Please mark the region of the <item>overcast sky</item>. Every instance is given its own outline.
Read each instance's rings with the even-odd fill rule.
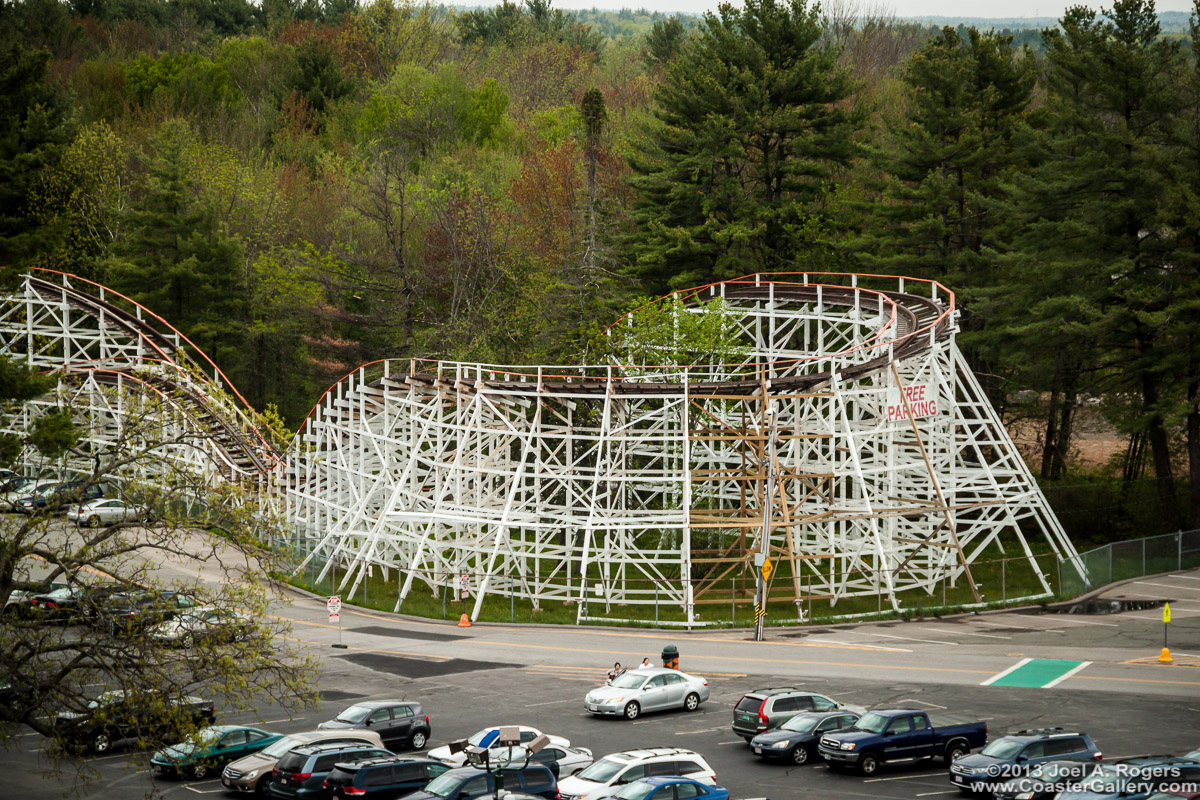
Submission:
[[[1059,17],[1067,7],[1077,4],[1088,5],[1096,8],[1111,7],[1113,0],[1078,0],[1078,3],[1059,0],[992,0],[986,3],[957,0],[896,0],[876,3],[869,0],[840,0],[861,7],[883,7],[902,17],[936,15],[940,16],[982,18],[1027,17]],[[720,0],[629,0],[624,6],[635,9],[644,7],[652,11],[700,13],[715,8]],[[621,8],[610,0],[603,2],[592,0],[555,0],[554,6],[565,10],[599,8]],[[1158,11],[1191,11],[1189,0],[1164,0],[1156,4]]]

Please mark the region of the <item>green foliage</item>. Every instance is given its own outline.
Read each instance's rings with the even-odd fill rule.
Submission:
[[[164,54],[156,58],[140,55],[124,65],[124,78],[128,95],[133,102],[144,106],[156,104],[172,113],[211,114],[234,102],[238,95],[228,72],[209,58],[192,53]]]
[[[606,349],[610,357],[619,363],[634,365],[737,365],[744,361],[750,352],[749,347],[740,339],[735,312],[725,300],[719,298],[705,302],[697,302],[690,307],[676,294],[665,300],[653,301],[643,297],[636,300],[637,306],[628,316],[608,330]]]
[[[682,20],[678,15],[662,20],[656,21],[646,37],[646,60],[651,64],[657,66],[664,66],[678,54],[686,35],[686,29]]]
[[[687,39],[677,58],[670,64],[657,91],[657,121],[631,165],[636,170],[634,215],[639,228],[626,247],[632,273],[650,288],[683,287],[754,272],[786,270],[804,266],[806,256],[819,249],[828,229],[824,200],[832,184],[835,168],[847,163],[854,151],[852,136],[858,120],[842,101],[852,92],[851,78],[837,64],[837,52],[823,43],[819,11],[802,0],[752,0],[742,9],[723,4],[716,15],[707,14],[699,30]]]
[[[71,133],[61,98],[45,81],[49,53],[29,51],[20,44],[11,44],[0,51],[0,265],[13,266],[28,264],[53,244],[60,231],[33,213],[32,204],[42,170],[57,163]]]
[[[469,143],[479,145],[497,144],[497,140],[508,135],[506,123],[508,96],[495,80],[487,79],[476,88],[469,88],[461,72],[454,65],[444,65],[434,73],[416,65],[400,66],[367,100],[357,122],[358,134],[362,142],[380,141],[390,143],[411,142],[426,156],[446,144]]]

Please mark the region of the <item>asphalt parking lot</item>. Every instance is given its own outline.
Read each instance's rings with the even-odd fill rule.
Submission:
[[[294,718],[267,707],[256,714],[218,715],[218,722],[253,724],[283,732],[305,731],[360,698],[421,700],[433,723],[432,747],[495,724],[527,724],[564,737],[601,755],[633,747],[669,746],[693,749],[703,754],[734,798],[914,798],[953,794],[943,766],[892,766],[873,779],[831,772],[818,764],[796,767],[762,763],[729,728],[732,707],[744,692],[758,686],[803,684],[845,701],[865,705],[896,705],[970,713],[988,721],[992,737],[1011,729],[1060,725],[1089,732],[1109,758],[1144,753],[1184,752],[1200,745],[1200,731],[1196,724],[1200,699],[1162,698],[1123,694],[987,687],[936,686],[924,683],[807,679],[777,675],[707,674],[714,696],[695,713],[675,712],[651,715],[634,722],[592,717],[582,710],[582,694],[602,681],[603,668],[533,665],[524,667],[457,659],[439,662],[382,654],[353,652],[328,656],[321,686],[327,697],[323,709]],[[148,770],[148,753],[123,750],[91,762],[101,777],[88,791],[90,796],[115,800],[159,795],[179,800],[223,793],[218,780],[191,781],[158,778]],[[46,776],[40,736],[28,734],[19,736],[17,749],[4,753],[5,778],[15,797],[58,797],[70,784],[74,763],[62,777]]]

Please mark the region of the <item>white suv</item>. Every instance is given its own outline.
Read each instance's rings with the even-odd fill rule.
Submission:
[[[644,777],[661,776],[684,776],[709,785],[716,785],[715,773],[702,756],[691,750],[671,748],[652,748],[626,751],[607,755],[573,776],[564,778],[557,784],[561,800],[595,800],[611,795],[615,788]]]

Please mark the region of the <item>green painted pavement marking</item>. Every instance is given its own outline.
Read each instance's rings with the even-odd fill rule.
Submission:
[[[1040,659],[1025,659],[981,683],[986,686],[1022,687],[1027,688],[1051,688],[1087,667],[1092,662]]]

